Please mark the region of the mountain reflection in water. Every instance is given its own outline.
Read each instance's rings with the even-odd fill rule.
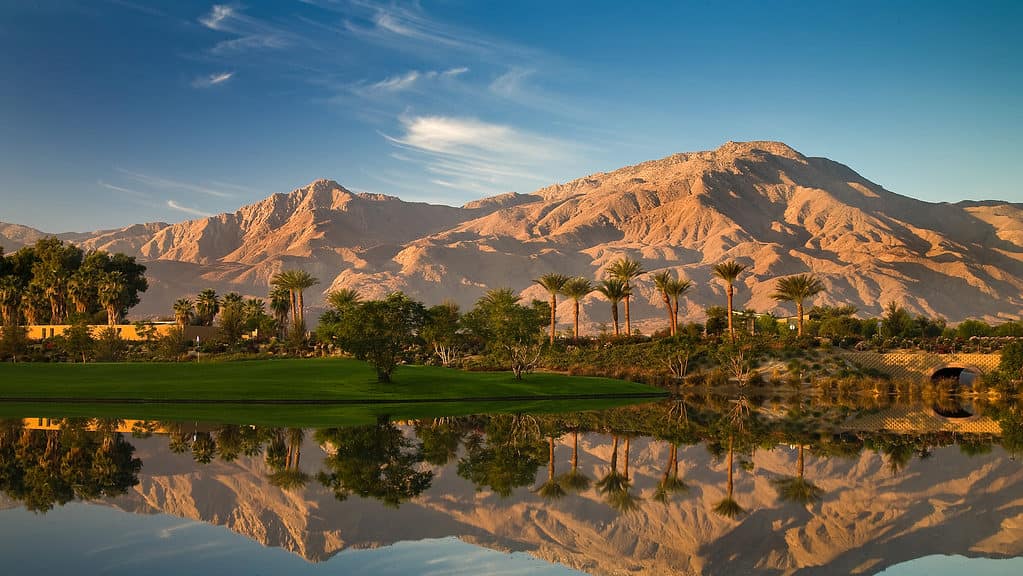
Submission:
[[[380,547],[398,542],[450,537],[500,551],[520,551],[590,573],[739,573],[753,571],[871,573],[920,557],[950,554],[991,558],[1023,557],[1023,469],[1011,455],[1023,449],[1023,420],[1018,406],[978,406],[978,417],[965,424],[946,424],[932,409],[905,405],[862,407],[852,403],[706,396],[594,412],[451,417],[312,430],[216,424],[57,419],[5,420],[0,427],[0,488],[11,505],[42,513],[73,500],[84,500],[138,514],[166,514],[223,526],[262,544],[287,550],[311,562],[325,561],[344,549]],[[863,423],[893,422],[897,430],[871,430]]]

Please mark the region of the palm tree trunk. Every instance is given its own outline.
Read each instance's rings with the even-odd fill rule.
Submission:
[[[797,336],[802,337],[803,335],[803,325],[804,311],[803,304],[802,300],[797,301],[798,327]]]
[[[673,313],[671,304],[671,300],[667,293],[662,292],[662,298],[666,306],[669,322],[669,335],[674,336],[675,332],[673,317]]]
[[[577,340],[579,339],[579,301],[575,299],[574,304],[574,339]]]
[[[611,468],[612,472],[617,472],[618,445],[619,441],[618,434],[613,435],[613,448],[610,463]]]
[[[731,340],[734,341],[733,317],[733,299],[734,293],[732,284],[728,282],[727,291],[727,313],[728,315],[727,320],[729,335]]]
[[[297,304],[298,320],[299,324],[304,325],[304,297],[303,290],[299,289],[297,292]]]
[[[673,297],[672,310],[672,327],[673,325],[672,334],[677,336],[678,328],[678,311],[679,305],[678,296]]]
[[[556,293],[552,292],[551,296],[551,300],[550,337],[550,343],[553,347],[556,333],[557,304]]]
[[[672,477],[677,479],[678,475],[678,446],[673,441],[671,448],[672,470]]]
[[[617,338],[620,334],[618,318],[618,309],[617,302],[612,302],[612,316],[614,327],[614,332]]]
[[[632,334],[631,328],[630,305],[631,296],[626,296],[624,300],[625,300],[625,313],[626,335],[628,336]],[[629,284],[626,284],[627,289]]]

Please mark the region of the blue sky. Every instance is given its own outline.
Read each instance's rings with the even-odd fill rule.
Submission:
[[[364,0],[223,3],[116,0],[81,2],[0,0],[0,221],[28,224],[49,231],[83,230],[148,221],[176,221],[235,209],[275,192],[286,192],[318,178],[333,178],[352,190],[393,194],[405,199],[454,204],[505,191],[529,192],[547,184],[685,151],[712,149],[729,140],[778,139],[811,156],[828,156],[896,192],[932,201],[994,198],[1023,202],[1015,171],[1023,141],[1022,3],[1018,2],[592,2],[475,2],[463,0],[381,3]]]

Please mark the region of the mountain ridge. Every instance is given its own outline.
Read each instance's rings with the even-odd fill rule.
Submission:
[[[710,266],[728,258],[750,265],[751,274],[739,280],[738,305],[789,315],[770,297],[776,277],[807,272],[817,273],[828,289],[820,303],[854,305],[872,315],[892,300],[914,311],[955,321],[967,318],[1007,319],[1020,317],[1023,300],[1023,205],[997,201],[927,202],[895,194],[834,160],[804,155],[779,141],[727,142],[716,150],[681,153],[544,187],[528,194],[512,192],[469,202],[460,207],[405,201],[393,196],[352,192],[332,180],[321,179],[289,193],[278,193],[233,212],[173,224],[151,223],[91,233],[57,235],[85,247],[127,252],[148,263],[153,290],[145,296],[137,314],[166,314],[173,300],[208,287],[262,297],[273,274],[285,268],[304,268],[322,280],[321,289],[356,288],[369,298],[400,289],[431,304],[450,299],[467,308],[488,288],[511,287],[529,298],[543,295],[530,280],[551,270],[598,280],[606,263],[623,255],[639,259],[648,271],[669,269],[697,283],[684,304],[687,317],[701,317],[704,306],[721,303],[724,290],[711,280]],[[660,301],[648,279],[636,282],[635,324],[645,331],[659,328]],[[10,252],[42,234],[29,228],[0,224],[0,243]],[[583,304],[583,322],[591,329],[606,320],[606,303],[591,295]],[[314,308],[324,304],[318,289],[307,298]]]

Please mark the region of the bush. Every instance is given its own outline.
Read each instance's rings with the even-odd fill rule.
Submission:
[[[94,342],[93,351],[96,361],[103,362],[117,362],[123,359],[126,347],[126,343],[115,329],[111,327],[107,327],[99,332],[98,337]]]

